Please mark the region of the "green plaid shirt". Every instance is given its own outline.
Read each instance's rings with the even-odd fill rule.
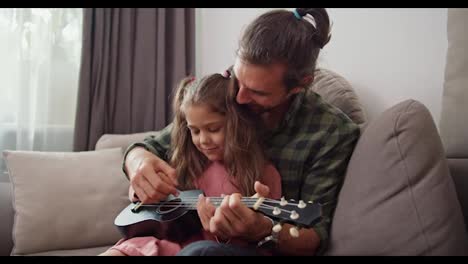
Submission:
[[[282,193],[285,198],[299,200],[320,202],[323,206],[323,220],[314,227],[321,240],[317,254],[322,254],[328,245],[329,231],[332,217],[336,204],[338,193],[342,183],[348,162],[360,133],[359,127],[347,116],[337,108],[327,103],[317,94],[311,91],[306,96],[305,92],[298,93],[293,100],[281,124],[273,131],[268,131],[265,135],[265,142],[267,154],[281,175],[282,181]],[[171,124],[155,135],[147,138],[139,144],[167,161],[170,141],[170,133],[172,126]]]

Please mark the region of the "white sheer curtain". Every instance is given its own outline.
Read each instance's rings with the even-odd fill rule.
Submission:
[[[71,151],[72,147],[81,50],[82,26],[82,9],[28,8],[9,8],[0,10],[0,152],[6,149],[15,150],[63,151]],[[5,165],[2,157],[0,172],[5,172]]]

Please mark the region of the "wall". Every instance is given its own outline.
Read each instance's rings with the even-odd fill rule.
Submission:
[[[324,48],[319,60],[319,65],[334,70],[348,79],[361,99],[370,119],[376,118],[379,113],[398,102],[408,98],[419,100],[428,107],[437,124],[440,116],[442,90],[447,46],[447,8],[431,9],[416,8],[412,9],[364,9],[358,8],[350,9],[328,8],[333,25],[331,42]],[[197,74],[204,74],[221,71],[233,63],[238,39],[244,27],[258,15],[272,8],[231,9],[215,8],[205,9],[201,8],[197,10],[197,31],[196,48]]]

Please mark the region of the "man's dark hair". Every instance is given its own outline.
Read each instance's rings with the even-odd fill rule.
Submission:
[[[246,29],[240,40],[238,54],[241,60],[251,64],[266,65],[273,63],[285,63],[287,70],[283,80],[288,90],[301,85],[301,79],[307,75],[313,75],[320,49],[324,47],[330,40],[330,23],[327,11],[323,8],[296,8],[294,12],[286,10],[274,10],[261,15],[252,22]]]

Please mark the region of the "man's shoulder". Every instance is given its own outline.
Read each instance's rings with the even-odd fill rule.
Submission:
[[[162,129],[154,132],[146,137],[145,140],[158,140],[165,139],[171,136],[172,129],[173,127],[173,123],[170,123]]]
[[[327,102],[318,94],[314,92],[309,91],[305,97],[302,107],[301,115],[307,117],[307,119],[310,119],[308,123],[313,126],[320,125],[321,129],[329,129],[334,128],[342,130],[347,130],[352,131],[359,130],[359,126],[348,116],[341,110],[337,107]]]

